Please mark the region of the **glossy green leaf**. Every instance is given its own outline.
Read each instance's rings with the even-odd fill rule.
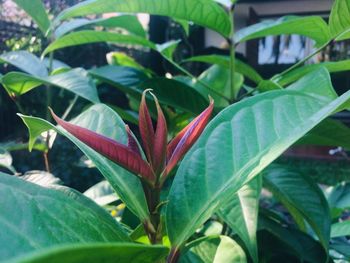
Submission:
[[[304,91],[305,80],[301,79],[299,83],[303,86],[298,89],[294,86],[294,90],[282,90],[267,92],[242,101],[231,106],[222,111],[210,122],[198,141],[186,155],[178,170],[169,194],[166,220],[169,237],[174,246],[179,246],[193,234],[196,230],[202,224],[245,184],[251,180],[268,165],[305,134],[349,100],[350,91],[336,99],[325,96],[334,92],[331,86],[326,86],[330,91],[315,95],[320,88],[320,83],[311,83]],[[329,78],[327,70],[323,69],[315,72],[305,78],[317,79],[325,74]]]
[[[96,152],[68,133],[63,129],[59,127],[56,127],[46,121],[38,118],[20,115],[29,129],[30,135],[30,145],[32,145],[36,138],[40,133],[49,129],[54,129],[72,141],[93,162],[103,175],[109,182],[120,198],[129,208],[135,214],[143,221],[148,218],[148,212],[147,205],[140,181],[137,177]],[[82,127],[89,129],[125,144],[127,143],[127,136],[124,123],[120,118],[113,110],[102,104],[96,104],[81,114],[73,120],[71,122]]]
[[[14,2],[24,10],[35,22],[43,33],[46,34],[50,26],[50,22],[43,3],[42,0],[30,0],[32,1],[24,0],[14,0]]]
[[[281,166],[272,166],[263,172],[264,176],[264,184],[274,195],[291,213],[297,222],[307,221],[315,232],[326,251],[328,250],[328,246],[330,234],[331,217],[327,201],[323,193],[314,181],[311,179],[301,174],[287,169]]]
[[[109,204],[119,199],[114,190],[108,181],[102,181],[91,187],[84,192],[84,195],[88,197],[94,201],[98,204],[102,206]]]
[[[107,28],[119,28],[124,29],[129,32],[133,34],[144,38],[146,37],[146,33],[141,24],[136,16],[132,15],[122,15],[114,17],[106,18],[93,19],[91,20],[83,18],[74,19],[69,21],[63,22],[60,26],[56,28],[55,33],[56,39],[72,31],[82,27],[91,26],[101,26]]]
[[[220,33],[225,36],[229,36],[231,29],[230,20],[224,9],[211,0],[194,0],[190,1],[184,0],[95,0],[85,1],[65,10],[60,14],[58,15],[57,20],[67,19],[72,17],[81,16],[92,14],[97,14],[114,12],[135,13],[148,13],[154,15],[168,16],[173,18],[191,21],[197,24],[211,29]]]
[[[161,103],[170,106],[189,112],[196,114],[200,113],[207,107],[209,103],[208,98],[203,96],[198,92],[190,87],[178,81],[173,79],[161,78],[153,78],[140,83],[141,93],[144,89],[151,88]]]
[[[344,40],[350,38],[350,1],[348,0],[335,0],[332,8],[329,20],[329,24],[332,37],[339,41]]]
[[[104,210],[82,195],[72,189],[60,188],[59,190],[47,189],[12,176],[0,173],[0,192],[1,196],[6,197],[0,203],[0,225],[2,229],[0,239],[2,245],[0,247],[0,260],[8,260],[15,257],[44,248],[49,248],[55,245],[94,242],[108,242],[129,241],[128,236],[124,232],[119,224]]]
[[[27,51],[14,51],[6,53],[0,55],[0,63],[7,63],[12,65],[29,74],[40,77],[45,77],[48,75],[48,71],[44,63],[37,57],[31,53]]]
[[[230,59],[228,56],[218,55],[204,55],[200,56],[197,56],[186,59],[185,62],[195,61],[198,62],[202,62],[211,64],[215,64],[228,68],[230,67]],[[254,68],[242,61],[236,58],[235,61],[235,71],[243,75],[257,84],[264,79],[260,76],[260,75]]]
[[[179,258],[179,263],[221,263],[225,262],[236,263],[247,263],[245,254],[243,250],[235,241],[230,238],[226,236],[211,236],[199,239],[189,243],[185,249],[185,253]]]
[[[331,73],[341,72],[350,70],[350,60],[342,60],[344,61],[329,62],[325,62],[317,64],[306,65],[289,72],[281,77],[277,77],[277,80],[280,85],[285,86],[292,83],[296,81],[307,74],[311,73],[313,71],[323,67],[327,68],[327,70]]]
[[[310,145],[333,146],[338,146],[350,151],[350,140],[349,142],[350,134],[350,128],[346,125],[340,121],[332,119],[327,119],[323,121],[303,137],[296,144],[305,145]]]
[[[65,246],[57,246],[51,249],[47,249],[39,252],[30,254],[10,262],[11,263],[48,263],[46,262],[55,263],[63,263],[61,262],[70,263],[97,263],[118,262],[151,263],[158,262],[166,257],[169,249],[163,246],[149,246],[132,243],[90,243],[88,244],[84,244]]]
[[[346,221],[336,223],[331,226],[331,236],[332,238],[346,236],[350,236],[350,220],[346,220]]]
[[[108,32],[102,31],[86,30],[82,30],[84,31],[73,32],[69,34],[65,35],[51,43],[44,51],[42,55],[44,56],[49,53],[55,50],[73,46],[95,43],[104,42],[126,45],[140,46],[142,47],[155,49],[155,44],[154,44],[145,38],[134,35],[126,35],[118,33]]]
[[[86,71],[78,68],[62,73],[46,77],[38,77],[19,72],[11,72],[5,75],[1,80],[2,83],[9,94],[21,95],[26,93],[33,89],[42,85],[48,85],[58,87],[67,90],[92,102],[97,103],[99,102],[99,100],[95,84],[94,83],[91,78],[88,77]]]
[[[287,16],[274,20],[267,20],[242,29],[235,33],[235,42],[238,43],[254,39],[268,36],[272,35],[293,34],[302,35],[315,40],[317,45],[320,46],[326,43],[330,40],[330,34],[328,26],[322,17],[316,16],[308,16],[304,17],[292,16]]]
[[[238,236],[242,239],[250,254],[254,262],[258,262],[258,254],[256,240],[256,235],[258,218],[259,202],[259,198],[261,190],[262,184],[262,176],[257,176],[257,177],[244,186],[221,208],[219,210],[218,214]]]

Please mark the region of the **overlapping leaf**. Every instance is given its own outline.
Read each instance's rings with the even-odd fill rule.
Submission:
[[[193,234],[198,227],[202,224],[223,204],[245,184],[252,179],[269,164],[306,133],[348,101],[350,97],[350,92],[345,93],[341,97],[334,99],[334,91],[327,81],[320,83],[304,83],[308,78],[313,79],[326,75],[325,79],[329,78],[327,71],[323,69],[314,72],[297,83],[303,86],[298,89],[273,91],[258,95],[235,104],[225,109],[212,120],[196,144],[185,157],[179,168],[170,191],[166,219],[168,233],[173,246],[179,246]],[[325,90],[321,93],[317,94],[321,84]],[[307,89],[303,89],[305,84],[308,84]]]
[[[194,0],[190,1],[184,0],[95,0],[85,1],[65,10],[60,14],[58,16],[56,20],[62,20],[74,17],[92,14],[97,14],[114,12],[129,13],[148,13],[154,15],[168,16],[173,18],[187,20],[212,29],[220,33],[225,36],[229,36],[231,29],[230,21],[228,16],[224,10],[218,4],[211,0]]]

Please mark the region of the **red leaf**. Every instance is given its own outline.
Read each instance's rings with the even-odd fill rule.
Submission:
[[[207,124],[213,111],[214,105],[213,101],[210,97],[210,105],[197,117],[180,132],[172,141],[168,146],[167,153],[169,154],[168,157],[169,160],[162,177],[166,177],[179,161],[184,155],[192,146],[200,136]]]
[[[141,156],[141,153],[137,142],[130,129],[128,125],[125,125],[126,130],[128,137],[128,148],[132,150],[132,151],[136,153],[140,156]]]
[[[153,169],[157,175],[158,174],[164,169],[166,159],[167,136],[167,127],[166,120],[164,116],[163,112],[155,95],[151,93],[153,97],[156,104],[158,117],[157,120],[157,124],[154,143],[155,142],[154,146],[153,159],[152,157],[153,163]]]
[[[149,111],[147,107],[145,96],[149,89],[148,89],[143,92],[140,106],[139,111],[139,128],[143,146],[143,148],[145,151],[149,163],[153,163],[152,156],[153,156],[154,134],[154,130],[152,122]]]
[[[72,124],[61,119],[51,110],[51,114],[58,124],[78,139],[93,149],[109,159],[114,162],[133,173],[146,179],[152,181],[155,179],[153,172],[148,163],[143,160],[139,155],[125,145],[118,142],[95,132],[79,126]]]

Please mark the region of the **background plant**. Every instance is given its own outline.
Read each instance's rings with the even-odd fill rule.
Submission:
[[[30,131],[29,148],[43,150],[49,170],[47,155],[56,132],[68,138],[93,162],[109,183],[99,184],[85,193],[117,217],[121,214],[122,224],[116,221],[104,210],[76,191],[59,186],[55,180],[47,174],[17,178],[2,174],[0,191],[6,198],[1,203],[2,228],[8,230],[1,236],[0,259],[29,262],[65,261],[69,262],[126,260],[145,262],[165,261],[172,262],[295,262],[323,262],[348,259],[349,244],[345,237],[349,232],[349,222],[343,220],[349,207],[345,185],[322,191],[313,179],[283,166],[270,164],[293,144],[337,145],[348,149],[349,128],[327,117],[348,108],[349,91],[338,97],[332,86],[330,73],[347,70],[349,61],[339,61],[303,66],[305,62],[333,42],[347,39],[350,26],[347,20],[350,2],[346,0],[335,1],[328,24],[318,16],[302,17],[290,16],[253,25],[234,33],[234,1],[182,0],[96,0],[83,2],[56,14],[51,21],[41,1],[16,1],[34,20],[49,42],[40,59],[29,52],[19,51],[2,54],[0,60],[21,69],[1,76],[1,83],[20,111],[24,114],[22,95],[46,85],[45,120],[27,115],[20,115]],[[208,94],[215,100],[214,117],[198,141],[187,154],[160,194],[160,217],[165,226],[157,245],[149,245],[150,241],[142,227],[152,216],[140,179],[89,147],[64,128],[50,124],[51,118],[46,106],[53,106],[53,91],[55,87],[75,95],[60,116],[65,120],[80,97],[89,107],[69,122],[116,140],[122,144],[127,144],[128,136],[123,119],[130,123],[137,123],[139,102],[145,89],[151,88],[158,98],[168,124],[169,139],[208,106]],[[133,14],[140,13],[168,16],[187,28],[189,21],[216,31],[227,39],[230,56],[213,55],[187,58],[184,62],[196,61],[214,64],[199,76],[195,76],[174,59],[173,54],[179,44],[177,40],[159,45],[150,41],[136,19],[130,15],[107,18],[75,18],[112,12]],[[315,41],[315,52],[290,68],[269,79],[264,79],[251,67],[235,57],[235,48],[238,43],[269,35],[296,34],[308,37]],[[72,68],[54,58],[55,52],[63,48],[97,42],[106,42],[141,48],[145,52],[159,52],[180,74],[172,78],[159,76],[124,54],[116,53],[110,55],[110,65],[90,69]],[[100,103],[97,88],[102,83],[108,83],[128,96],[129,110]],[[13,171],[8,155],[10,146],[3,146],[8,168]],[[264,196],[259,205],[262,188],[272,194],[274,198]],[[150,107],[151,117],[156,117],[156,108]],[[285,209],[275,209],[276,199]],[[38,143],[37,138],[44,133],[43,143]],[[34,177],[39,186],[23,181],[33,181]],[[42,230],[39,235],[36,230],[39,225]],[[152,96],[146,98],[151,106]]]

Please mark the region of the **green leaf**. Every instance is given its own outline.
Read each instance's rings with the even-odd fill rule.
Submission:
[[[296,144],[305,145],[309,145],[332,146],[338,146],[350,151],[350,140],[349,142],[350,134],[350,128],[346,125],[340,121],[331,119],[327,119],[323,121],[303,137]]]
[[[268,36],[272,35],[293,34],[302,35],[310,38],[316,41],[316,45],[320,46],[326,43],[330,40],[330,34],[328,26],[322,17],[316,16],[299,17],[297,16],[287,16],[274,20],[267,20],[242,29],[235,33],[235,42],[238,43],[254,39]]]
[[[315,232],[326,251],[328,251],[330,232],[331,218],[327,200],[318,186],[309,178],[300,174],[287,169],[282,166],[272,166],[263,172],[264,176],[264,184],[274,195],[291,213],[297,222],[303,222],[303,219],[307,221]]]
[[[134,68],[141,71],[145,72],[147,74],[151,74],[152,72],[151,70],[147,69],[137,62],[134,58],[130,56],[125,53],[121,52],[111,52],[106,55],[106,56],[108,64],[114,66],[122,66]]]
[[[82,69],[78,68],[66,72],[46,77],[38,77],[19,72],[11,72],[5,75],[1,80],[2,83],[9,94],[21,95],[26,93],[33,89],[42,85],[48,85],[58,87],[67,90],[92,102],[97,103],[99,102],[99,100],[97,92],[96,87],[92,79],[87,76],[87,72]]]
[[[5,149],[1,147],[0,148],[0,167],[6,168],[6,169],[10,171],[14,174],[16,174],[16,170],[12,165],[13,160],[11,154]]]
[[[331,236],[332,238],[346,236],[350,236],[350,221],[348,220],[346,221],[345,221],[333,224],[331,227]]]
[[[190,1],[184,0],[95,0],[85,1],[65,10],[59,14],[56,20],[62,20],[78,16],[82,16],[92,14],[97,14],[114,12],[129,13],[148,13],[154,15],[168,16],[173,18],[191,21],[197,24],[211,29],[218,32],[227,37],[228,37],[231,31],[231,26],[229,18],[224,9],[211,0],[194,0]]]
[[[48,75],[48,71],[44,63],[37,57],[31,53],[27,51],[14,51],[6,53],[0,55],[0,63],[7,63],[12,65],[29,74],[40,77],[45,77]]]
[[[223,67],[228,68],[230,67],[230,57],[221,55],[203,55],[201,56],[197,56],[186,59],[184,62],[192,62],[190,61],[200,62],[219,65]],[[257,84],[264,79],[260,76],[260,75],[254,68],[240,60],[236,58],[235,61],[235,68],[236,72],[241,74],[245,77],[251,80]]]
[[[84,193],[84,195],[88,197],[94,201],[98,204],[102,206],[109,204],[117,200],[118,200],[118,196],[116,195],[114,190],[108,181],[102,181],[87,189]]]
[[[258,218],[259,202],[259,198],[261,190],[262,184],[262,176],[257,176],[257,177],[244,186],[221,208],[219,210],[218,214],[238,236],[242,239],[252,257],[254,262],[258,262],[258,254],[256,240],[256,235]]]
[[[277,78],[278,83],[283,86],[285,86],[292,83],[296,81],[302,77],[320,68],[325,67],[331,73],[341,72],[350,70],[350,60],[342,60],[344,61],[328,62],[324,62],[317,64],[306,65],[289,72],[281,77],[282,78]]]
[[[48,248],[61,244],[69,244],[93,242],[109,242],[128,241],[130,240],[121,227],[107,212],[79,193],[70,189],[60,188],[60,190],[47,189],[12,176],[0,173],[0,195],[7,198],[0,203],[0,226],[3,230],[0,239],[1,243],[0,252],[0,260],[4,260],[8,261],[12,258],[41,249]]]
[[[55,33],[56,38],[59,38],[64,35],[76,29],[87,26],[101,26],[107,28],[119,28],[124,29],[129,32],[140,37],[146,38],[146,33],[138,19],[135,15],[121,15],[115,17],[105,18],[93,19],[91,20],[83,18],[74,19],[63,23],[58,27],[56,28]]]
[[[227,108],[218,114],[209,124],[197,142],[186,155],[178,170],[169,194],[169,201],[167,208],[166,222],[169,236],[173,246],[179,246],[193,234],[196,230],[202,224],[245,184],[251,180],[268,165],[305,134],[349,100],[350,91],[336,99],[320,96],[333,93],[330,91],[315,95],[320,88],[320,84],[311,82],[306,91],[292,90],[282,90],[267,92],[242,101]],[[328,76],[328,72],[324,69],[313,73],[306,78],[317,79],[324,75]],[[301,78],[300,85],[305,85],[305,81]],[[334,90],[329,85],[328,90]]]
[[[50,22],[43,3],[41,0],[30,0],[32,1],[24,0],[14,0],[15,3],[19,6],[30,16],[31,16],[38,26],[43,33],[46,34],[50,26]]]
[[[332,189],[328,195],[328,199],[329,205],[331,208],[345,209],[349,209],[350,207],[350,184],[340,184]]]
[[[331,33],[331,36],[337,40],[337,41],[344,40],[350,38],[350,18],[349,20],[350,14],[350,1],[348,0],[335,0],[333,5],[332,8],[329,20],[329,25]]]
[[[173,55],[178,45],[181,41],[182,40],[172,40],[162,44],[157,44],[156,47],[157,51],[167,59],[171,60],[173,59]]]
[[[134,35],[127,35],[116,33],[102,31],[86,30],[81,31],[73,32],[72,33],[65,35],[51,43],[43,52],[42,57],[53,51],[67,47],[101,42],[108,42],[118,44],[139,46],[147,48],[155,49],[155,44],[154,44],[145,38]]]
[[[208,99],[195,90],[181,82],[173,79],[161,78],[153,78],[143,82],[140,86],[140,95],[144,89],[151,88],[158,99],[161,103],[166,105],[171,106],[184,111],[196,114],[200,113],[207,107],[209,103]]]
[[[243,263],[247,262],[245,254],[243,250],[235,241],[230,238],[226,236],[212,236],[199,239],[189,243],[185,249],[185,253],[180,256],[179,263],[221,263],[225,262],[236,263]]]
[[[88,244],[84,244],[64,246],[57,246],[53,248],[30,254],[10,262],[11,263],[48,263],[46,262],[55,263],[83,263],[81,262],[90,263],[122,262],[145,263],[151,263],[158,262],[166,257],[169,249],[163,246],[149,246],[132,243],[90,243]]]
[[[142,222],[148,219],[148,212],[147,205],[140,180],[134,175],[107,159],[90,148],[61,128],[60,127],[56,127],[46,121],[39,118],[21,115],[21,117],[29,129],[30,137],[30,146],[31,146],[39,134],[49,129],[54,129],[72,141],[93,162],[103,175],[109,182],[120,198],[128,207],[131,211],[139,217]],[[125,130],[125,124],[113,110],[102,104],[96,104],[81,114],[73,120],[71,122],[82,127],[89,129],[123,143],[127,143],[127,134]]]
[[[272,256],[276,258],[279,253],[280,258],[275,259],[278,262],[285,262],[289,255],[295,256],[294,260],[286,262],[298,262],[323,263],[329,262],[328,253],[326,253],[321,244],[308,235],[296,229],[286,227],[284,222],[280,222],[275,218],[271,218],[265,215],[259,214],[259,222],[258,243],[262,262],[266,257],[270,260]]]

